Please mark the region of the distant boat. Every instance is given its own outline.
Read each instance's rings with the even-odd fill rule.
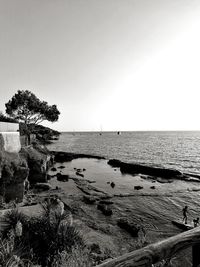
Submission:
[[[99,135],[102,135],[102,125],[101,128]]]
[[[119,135],[121,135],[121,132],[119,131],[116,133]]]

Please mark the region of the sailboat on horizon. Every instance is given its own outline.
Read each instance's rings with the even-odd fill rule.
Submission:
[[[101,124],[100,129],[99,135],[102,135],[102,126]]]

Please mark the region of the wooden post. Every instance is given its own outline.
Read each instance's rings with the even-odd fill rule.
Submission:
[[[200,226],[193,229],[171,237],[156,243],[150,245],[135,251],[127,253],[117,258],[107,261],[97,266],[100,267],[148,267],[152,264],[156,263],[165,259],[171,258],[174,255],[181,251],[190,247],[193,247],[193,267],[197,267],[200,263],[200,259],[199,255],[200,249]]]
[[[193,246],[192,249],[192,267],[196,267],[200,266],[200,244],[197,244]]]

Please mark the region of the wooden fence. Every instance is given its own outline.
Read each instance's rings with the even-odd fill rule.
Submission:
[[[192,261],[193,267],[200,267],[200,226],[193,229],[174,236],[166,239],[162,241],[152,244],[138,250],[132,251],[134,252],[127,253],[117,258],[110,260],[99,265],[96,267],[152,267],[152,265],[165,259],[169,259],[170,258],[177,253],[192,246]]]

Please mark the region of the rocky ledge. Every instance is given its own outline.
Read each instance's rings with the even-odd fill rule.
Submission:
[[[23,147],[19,153],[10,153],[5,151],[3,141],[0,137],[0,206],[5,202],[7,203],[11,201],[22,202],[25,194],[29,187],[29,184],[42,183],[47,183],[47,171],[51,164],[51,160],[50,153],[44,146],[35,144],[27,147]]]
[[[147,166],[138,164],[130,163],[126,163],[119,160],[113,159],[112,159],[108,161],[108,164],[113,167],[118,167],[122,173],[129,174],[143,174],[153,176],[160,177],[168,179],[173,178],[178,178],[180,179],[185,178],[185,175],[179,171],[174,169],[159,168],[155,167]]]
[[[83,154],[78,153],[74,153],[59,151],[51,151],[52,155],[54,156],[54,160],[57,162],[61,162],[60,163],[64,162],[68,162],[74,160],[72,159],[85,158],[102,159],[105,159],[105,157],[93,155]]]

